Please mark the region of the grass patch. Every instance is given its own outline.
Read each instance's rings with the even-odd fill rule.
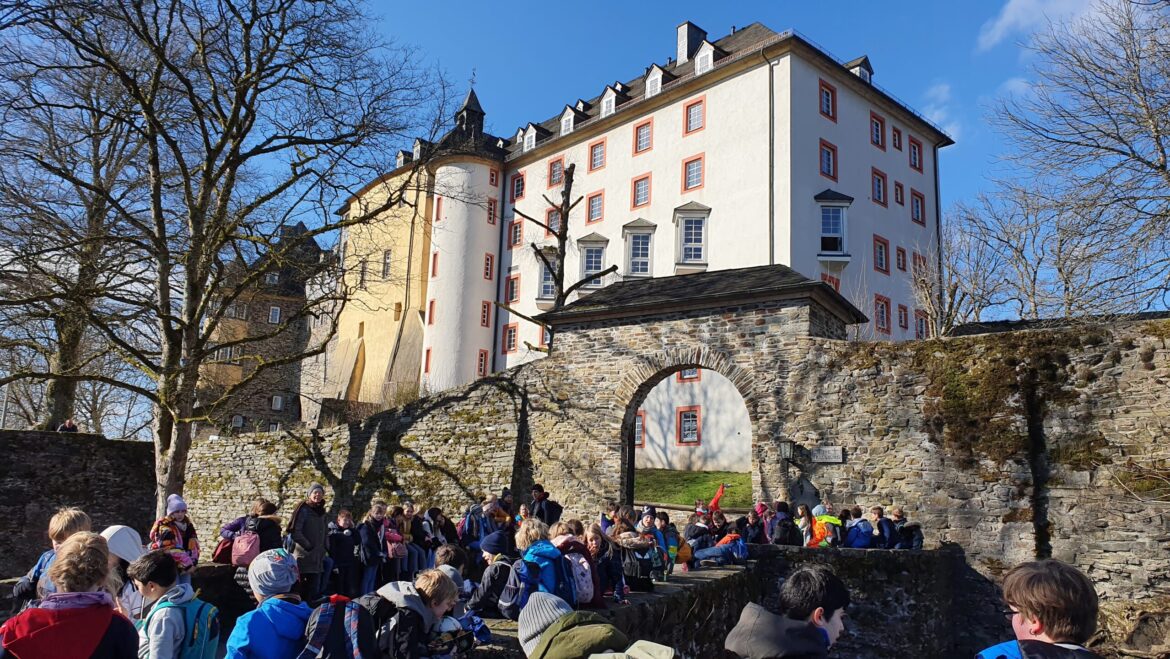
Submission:
[[[751,475],[747,473],[712,471],[699,472],[656,469],[637,469],[635,475],[635,500],[685,505],[690,506],[698,499],[708,502],[714,495],[720,483],[730,484],[720,502],[721,508],[747,508],[753,505]]]

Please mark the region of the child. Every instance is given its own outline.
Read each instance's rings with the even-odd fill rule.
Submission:
[[[598,571],[599,585],[604,597],[612,596],[615,602],[620,604],[624,602],[625,584],[620,551],[607,534],[602,532],[599,524],[593,524],[586,532],[586,545]]]
[[[335,522],[329,524],[326,540],[327,552],[336,573],[333,592],[352,598],[358,596],[358,570],[355,557],[359,538],[350,510],[342,509],[338,514]]]
[[[478,615],[482,617],[500,618],[504,617],[498,609],[499,598],[503,591],[511,573],[512,559],[506,555],[508,551],[508,538],[504,532],[496,531],[485,536],[481,542],[480,547],[486,567],[479,583],[471,594],[467,606]]]
[[[1074,567],[1053,559],[1020,564],[1008,572],[1004,578],[1003,593],[1016,641],[997,645],[978,654],[976,659],[1002,659],[1006,657],[1066,657],[1070,659],[1101,659],[1082,646],[1096,631],[1098,608],[1098,597],[1091,581]]]
[[[227,642],[226,659],[282,659],[295,656],[304,648],[306,624],[313,610],[301,601],[301,597],[293,592],[301,578],[296,558],[282,548],[261,552],[248,567],[249,585],[260,604],[257,608],[240,616]]]
[[[656,515],[655,522],[655,526],[663,538],[667,555],[666,567],[663,581],[665,581],[668,575],[672,574],[677,557],[680,544],[680,537],[677,529],[671,521],[668,513],[664,511],[659,511]]]
[[[195,525],[187,516],[187,505],[179,494],[170,494],[167,499],[166,515],[154,523],[149,535],[151,550],[160,549],[170,551],[180,570],[179,582],[190,584],[190,573],[198,562],[200,551]]]
[[[781,588],[780,601],[783,616],[771,613],[758,604],[750,603],[746,605],[737,624],[726,638],[725,649],[739,657],[825,657],[844,629],[843,617],[845,608],[850,602],[850,596],[844,583],[826,566],[811,566],[798,569],[790,575]]]
[[[57,551],[63,542],[75,533],[91,531],[92,522],[88,515],[78,507],[59,508],[50,520],[48,527],[48,533],[52,548],[42,554],[27,575],[21,578],[13,590],[13,597],[18,600],[32,601],[57,590],[51,580],[47,578],[48,571],[55,560]]]
[[[179,657],[185,646],[197,643],[203,647],[214,648],[218,646],[219,636],[218,622],[208,626],[206,634],[197,639],[188,637],[190,633],[187,628],[186,605],[197,600],[191,585],[177,583],[178,569],[173,557],[168,552],[156,550],[143,555],[131,563],[127,571],[149,609],[138,629],[140,655],[156,659]],[[215,609],[209,606],[208,613],[212,613]]]
[[[668,555],[665,538],[657,527],[656,514],[652,509],[645,511],[636,530],[645,538],[652,541],[657,557],[651,574],[652,580],[661,582],[665,580],[665,571]]]
[[[435,635],[435,630],[439,622],[456,603],[458,593],[455,583],[441,571],[433,569],[421,572],[413,584],[409,582],[391,582],[378,589],[377,595],[394,606],[394,614],[388,619],[381,619],[375,612],[375,621],[380,624],[379,645],[393,649],[390,656],[396,659],[419,659],[431,655],[428,645]],[[368,598],[362,597],[363,604],[370,608]]]
[[[463,574],[467,563],[467,554],[459,545],[446,544],[439,547],[435,552],[436,569],[447,575],[457,587],[458,599],[451,615],[460,617],[466,612],[466,599],[470,589],[470,582],[464,580]]]

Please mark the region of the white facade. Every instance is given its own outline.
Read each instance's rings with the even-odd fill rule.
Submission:
[[[751,463],[751,424],[746,405],[740,393],[731,381],[716,372],[696,369],[671,375],[653,388],[639,410],[639,419],[635,426],[636,468],[747,472]]]

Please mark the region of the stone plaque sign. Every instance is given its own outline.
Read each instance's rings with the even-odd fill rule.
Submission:
[[[822,446],[818,447],[813,447],[810,451],[812,462],[821,463],[843,463],[843,447],[839,446]]]

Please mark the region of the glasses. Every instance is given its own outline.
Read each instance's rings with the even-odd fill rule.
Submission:
[[[1010,604],[1000,610],[1004,617],[1010,621],[1016,615],[1020,612],[1012,608]]]

